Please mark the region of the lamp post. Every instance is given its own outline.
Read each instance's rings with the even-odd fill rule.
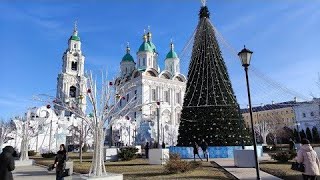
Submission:
[[[244,67],[246,77],[247,93],[248,93],[249,109],[250,114],[251,126],[252,136],[254,148],[255,162],[256,166],[255,167],[256,169],[257,179],[260,179],[259,165],[257,153],[256,136],[254,131],[253,122],[252,109],[251,102],[250,89],[248,75],[248,68],[250,64],[251,57],[253,52],[245,48],[245,45],[243,49],[238,53],[238,57],[239,56],[243,67]]]

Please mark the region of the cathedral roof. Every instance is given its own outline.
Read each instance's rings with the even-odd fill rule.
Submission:
[[[143,39],[144,41],[139,48],[139,51],[138,52],[146,51],[149,52],[156,52],[156,48],[154,44],[151,41],[151,34],[149,31],[148,33],[143,35]]]
[[[174,50],[174,46],[172,42],[171,42],[170,46],[170,50],[166,56],[166,59],[173,58],[178,58],[178,56],[176,52]]]
[[[123,56],[122,61],[123,63],[123,61],[130,62],[134,62],[134,60],[130,53],[130,51],[129,42],[128,42],[126,50],[126,54]]]
[[[147,42],[143,42],[139,48],[139,52],[144,51],[153,52],[153,50],[149,43]]]
[[[80,41],[80,37],[76,35],[72,35],[70,38],[70,40]]]
[[[128,53],[124,55],[122,59],[122,61],[133,62],[134,62],[134,60],[132,56],[130,56],[132,55]]]

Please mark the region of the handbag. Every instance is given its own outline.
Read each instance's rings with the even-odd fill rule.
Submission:
[[[69,169],[64,169],[62,175],[62,177],[65,177],[70,176],[69,171]]]
[[[293,162],[291,168],[293,170],[300,171],[301,172],[305,172],[305,167],[303,163]]]

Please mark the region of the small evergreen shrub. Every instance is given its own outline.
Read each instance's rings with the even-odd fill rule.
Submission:
[[[189,161],[191,162],[181,160],[180,156],[177,154],[169,154],[169,159],[166,163],[164,167],[165,167],[165,171],[168,173],[173,173],[186,172],[197,168],[201,166],[201,162],[197,161]]]
[[[42,157],[45,158],[52,158],[56,156],[56,154],[52,152],[49,152],[41,154]]]
[[[118,158],[122,160],[122,161],[126,161],[131,160],[136,158],[136,154],[138,151],[138,149],[134,147],[124,147],[119,149],[121,150],[118,153]]]
[[[33,151],[35,150],[31,150],[29,151],[28,152],[28,156],[35,156],[37,152]]]
[[[292,154],[288,152],[278,152],[276,153],[272,155],[271,154],[272,159],[277,160],[279,162],[289,162],[287,161],[293,159]]]

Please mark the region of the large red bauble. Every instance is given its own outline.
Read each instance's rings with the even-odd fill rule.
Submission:
[[[160,102],[157,102],[157,105],[160,105]]]
[[[88,88],[87,93],[91,93],[91,89],[89,89]]]
[[[113,82],[109,82],[109,85],[112,86],[113,84]]]
[[[49,104],[45,107],[48,109],[52,108],[51,107],[51,105]]]

